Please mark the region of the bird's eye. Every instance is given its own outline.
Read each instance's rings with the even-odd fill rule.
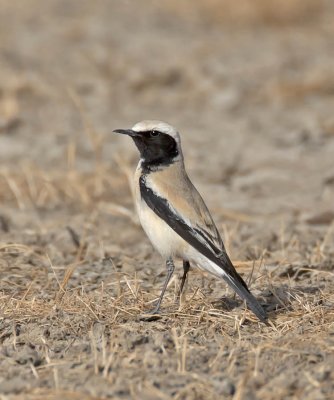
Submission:
[[[156,130],[152,130],[150,133],[151,138],[152,137],[156,137],[160,135],[160,132]]]

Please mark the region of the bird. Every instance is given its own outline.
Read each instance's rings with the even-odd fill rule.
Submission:
[[[131,129],[115,129],[113,132],[131,137],[140,153],[140,159],[134,175],[134,189],[136,209],[142,226],[153,246],[166,261],[167,273],[160,296],[154,309],[150,314],[158,314],[169,282],[175,269],[174,260],[181,259],[183,263],[183,274],[178,295],[181,296],[190,266],[194,265],[224,280],[247,304],[260,321],[266,322],[267,318],[266,312],[250,291],[245,282],[235,269],[227,253],[221,236],[203,199],[189,178],[185,168],[179,132],[172,126],[166,122],[155,120],[146,120],[136,123]]]

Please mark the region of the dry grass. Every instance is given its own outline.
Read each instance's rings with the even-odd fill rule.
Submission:
[[[259,398],[278,398],[270,394],[280,386],[280,398],[308,390],[315,394],[321,386],[329,395],[331,385],[328,380],[329,335],[332,331],[333,316],[333,272],[325,266],[332,248],[328,244],[333,232],[332,226],[308,253],[310,264],[300,265],[305,262],[300,253],[291,265],[291,256],[304,245],[293,239],[285,241],[286,232],[282,229],[277,248],[263,249],[259,260],[236,260],[240,272],[249,276],[252,291],[261,293],[272,321],[267,327],[257,322],[256,318],[237,301],[231,300],[231,294],[218,301],[217,294],[221,292],[223,285],[215,279],[206,277],[203,285],[203,275],[192,273],[188,289],[179,306],[175,303],[178,283],[174,276],[164,302],[164,312],[156,321],[147,322],[141,318],[157,298],[160,285],[142,269],[136,268],[134,259],[126,262],[119,242],[116,259],[102,259],[97,250],[99,246],[94,225],[86,225],[79,234],[74,228],[68,226],[68,238],[71,242],[70,261],[65,253],[54,263],[49,253],[49,245],[12,243],[1,243],[2,283],[1,309],[2,323],[2,366],[15,362],[19,378],[10,378],[2,389],[5,394],[19,390],[24,385],[24,394],[12,398],[52,399],[103,398],[111,386],[116,397],[217,399],[223,396],[240,400],[257,387]],[[78,214],[96,210],[93,222],[106,213],[105,203],[108,199],[108,213],[120,219],[122,226],[134,226],[132,212],[113,200],[113,194],[120,191],[130,197],[126,176],[127,166],[121,164],[122,168],[109,180],[110,170],[101,164],[98,173],[84,174],[74,170],[62,174],[58,171],[42,171],[35,166],[13,173],[2,174],[3,204],[13,204],[24,212],[61,207],[63,212],[74,208]],[[228,244],[241,234],[243,224],[255,224],[241,217],[234,229],[224,228]],[[286,381],[283,366],[295,369],[299,381]],[[150,375],[152,368],[165,368],[168,376]],[[85,379],[84,389],[74,389],[73,382],[79,379]],[[92,268],[99,270],[96,277],[90,278]],[[171,389],[182,381],[182,390]],[[123,270],[129,261],[129,273]],[[28,375],[29,383],[23,383]]]

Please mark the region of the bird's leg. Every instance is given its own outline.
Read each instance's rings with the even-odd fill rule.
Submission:
[[[173,274],[175,266],[174,265],[172,257],[168,258],[166,262],[167,272],[166,278],[164,284],[158,301],[155,308],[148,314],[157,314],[159,313],[161,304],[166,290],[169,282]]]
[[[180,299],[183,291],[184,286],[188,272],[190,268],[190,264],[189,261],[183,261],[183,275],[181,279],[180,289],[179,290],[177,298]]]

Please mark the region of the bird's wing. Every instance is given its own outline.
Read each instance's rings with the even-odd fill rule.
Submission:
[[[191,187],[192,196],[199,196],[200,200],[195,203],[189,204],[190,210],[193,204],[197,209],[193,211],[200,213],[196,220],[189,215],[182,215],[177,210],[175,206],[163,196],[152,188],[146,180],[146,176],[142,176],[139,180],[140,191],[142,199],[146,204],[178,234],[188,243],[198,251],[222,269],[222,277],[239,295],[242,299],[246,300],[249,306],[254,313],[261,321],[265,321],[267,317],[263,309],[255,298],[250,292],[246,284],[235,269],[227,254],[217,229],[202,199],[195,188]]]

